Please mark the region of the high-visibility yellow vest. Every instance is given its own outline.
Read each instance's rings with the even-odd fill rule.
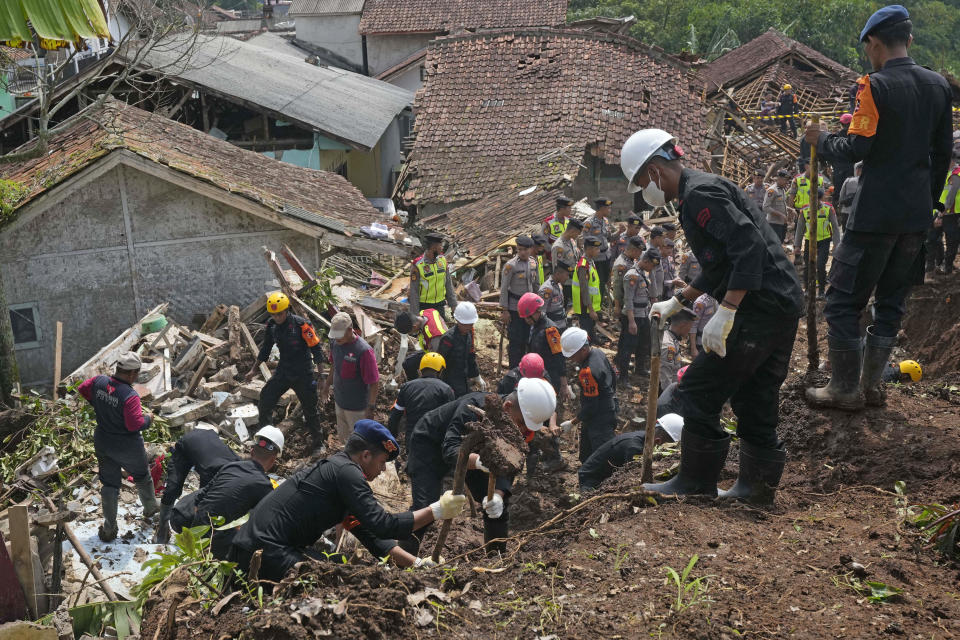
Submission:
[[[826,204],[822,204],[818,212],[817,219],[817,242],[831,238],[832,234],[832,229],[830,223],[830,216],[831,210],[830,206]],[[810,223],[809,206],[807,206],[802,209],[803,216],[808,229],[805,238],[809,238],[811,228]]]
[[[809,180],[804,174],[796,176],[795,181],[797,185],[797,190],[794,201],[794,207],[799,209],[810,204],[810,185]],[[823,187],[823,177],[818,175],[818,187]]]
[[[539,281],[538,284],[542,285],[545,281],[544,262],[542,253],[536,256],[537,269]]]
[[[417,267],[420,277],[420,291],[419,302],[430,304],[445,301],[446,291],[447,262],[444,256],[437,256],[435,263],[427,263],[422,257],[417,263]]]
[[[558,220],[555,215],[548,221],[548,228],[550,235],[555,238],[559,238],[567,228],[569,222],[569,218],[564,219],[562,222]]]
[[[429,351],[429,341],[436,337],[443,335],[447,331],[447,327],[439,311],[431,308],[421,311],[419,315],[427,321],[419,332],[418,339],[420,346],[423,351]]]
[[[956,196],[954,202],[949,205],[947,203],[947,199],[950,189],[949,181],[951,176],[960,175],[960,166],[957,166],[948,176],[944,186],[939,200],[945,206],[945,212],[949,213],[950,211],[956,212]],[[938,213],[935,209],[934,214]]]
[[[579,314],[589,312],[581,310],[581,285],[579,281],[580,268],[588,267],[589,271],[587,287],[587,291],[590,299],[592,309],[599,312],[601,308],[601,302],[600,281],[598,272],[593,262],[583,256],[577,264],[572,280],[573,313]]]

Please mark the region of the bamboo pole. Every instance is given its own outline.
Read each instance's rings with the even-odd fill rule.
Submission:
[[[807,224],[807,241],[809,258],[807,268],[807,343],[808,371],[816,371],[819,366],[819,356],[817,330],[817,310],[816,305],[817,283],[817,233],[819,205],[819,178],[817,158],[817,145],[812,143],[810,154],[809,183],[810,194]],[[812,124],[819,125],[819,115],[812,115]]]

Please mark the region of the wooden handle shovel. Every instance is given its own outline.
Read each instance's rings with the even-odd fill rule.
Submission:
[[[657,416],[657,400],[659,396],[659,373],[661,344],[663,331],[660,327],[660,317],[652,317],[650,331],[651,351],[649,384],[647,400],[647,411],[645,427],[646,434],[643,452],[641,482],[648,483],[653,482],[652,457],[654,448],[655,432]]]
[[[457,463],[455,468],[453,494],[460,495],[464,494],[465,478],[470,455],[480,434],[470,433],[462,442],[459,451]],[[452,519],[444,519],[432,556],[434,562],[439,563],[442,549],[452,525]]]

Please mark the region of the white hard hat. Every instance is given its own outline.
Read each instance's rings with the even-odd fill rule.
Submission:
[[[457,302],[456,308],[454,311],[454,318],[459,324],[472,325],[476,323],[478,319],[478,314],[475,305],[471,302],[467,301]]]
[[[518,402],[526,427],[532,431],[537,431],[541,429],[544,423],[552,416],[556,409],[556,394],[551,384],[542,378],[521,378],[517,386]]]
[[[588,341],[588,333],[580,327],[570,327],[565,330],[561,336],[561,349],[563,356],[569,358],[582,348]]]
[[[677,139],[667,132],[660,129],[644,129],[634,133],[627,139],[622,148],[620,161],[622,170],[628,182],[627,191],[633,193],[640,191],[640,187],[633,183],[634,178],[639,170],[648,162],[655,152],[668,143],[677,144]]]
[[[656,424],[666,432],[674,442],[679,441],[684,422],[683,417],[675,413],[669,413],[661,417]]]
[[[271,451],[273,450],[270,445],[274,445],[281,454],[284,444],[284,436],[281,430],[276,427],[271,425],[267,425],[258,430],[255,435],[255,446],[259,446]],[[268,444],[264,444],[262,440],[266,440]]]

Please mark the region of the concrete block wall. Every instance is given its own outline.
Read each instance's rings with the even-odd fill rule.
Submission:
[[[170,302],[169,315],[178,322],[189,323],[195,314],[207,314],[218,303],[245,305],[269,288],[273,275],[262,255],[261,245],[277,249],[286,242],[309,268],[315,265],[319,247],[315,239],[212,200],[185,188],[128,167],[118,166],[27,220],[17,222],[0,233],[0,268],[8,304],[38,303],[41,345],[16,351],[22,380],[28,384],[49,383],[53,373],[55,321],[64,321],[63,374],[69,373],[157,304]]]

